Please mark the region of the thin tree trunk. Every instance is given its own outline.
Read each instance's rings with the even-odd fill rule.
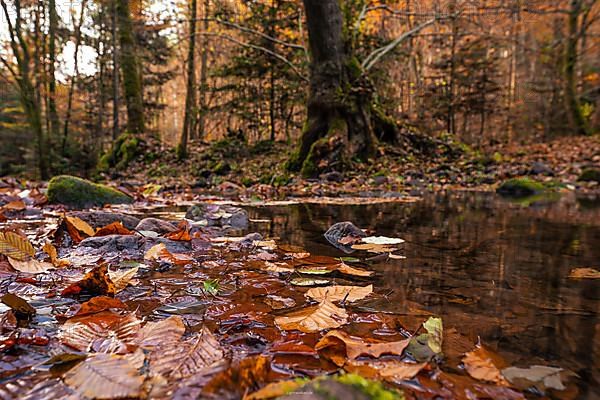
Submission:
[[[197,135],[200,140],[205,137],[207,106],[207,96],[206,98],[207,88],[208,66],[207,67],[208,55],[208,37],[204,35],[201,41],[202,44],[200,60],[201,64],[200,69],[199,106],[198,125]],[[204,13],[203,30],[208,33],[209,25],[210,0],[204,0]]]
[[[129,0],[115,0],[117,3],[117,18],[119,31],[120,47],[120,63],[123,80],[124,92],[127,109],[127,125],[129,133],[139,134],[144,132],[144,115],[142,93],[142,86],[139,61],[130,8]]]
[[[116,0],[113,0],[112,9],[112,40],[113,62],[113,125],[112,136],[113,142],[116,140],[120,133],[119,126],[119,74],[118,49],[118,36],[117,5]]]
[[[190,132],[194,126],[194,117],[196,105],[195,88],[195,52],[196,30],[197,0],[191,0],[189,7],[190,22],[189,35],[188,57],[187,62],[187,88],[184,119],[182,130],[179,143],[177,147],[177,158],[181,160],[187,157],[187,149]]]
[[[48,109],[48,113],[50,125],[50,135],[53,140],[59,140],[59,121],[56,104],[57,97],[56,88],[55,68],[56,58],[56,34],[58,27],[58,16],[57,14],[55,0],[48,0],[48,13],[49,17],[48,38],[49,41],[48,46],[48,90],[49,94]]]

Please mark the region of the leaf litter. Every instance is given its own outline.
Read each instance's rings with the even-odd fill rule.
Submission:
[[[312,386],[314,377],[338,371],[345,381],[368,379],[384,382],[387,389],[404,391],[408,398],[524,398],[520,391],[532,391],[561,398],[575,375],[571,371],[553,366],[512,367],[484,345],[461,345],[460,365],[449,365],[443,354],[454,342],[452,330],[445,334],[442,319],[417,313],[412,317],[418,330],[396,329],[384,339],[369,332],[389,330],[389,320],[397,317],[367,310],[366,304],[375,304],[386,297],[376,289],[375,273],[360,256],[337,258],[312,254],[298,245],[280,244],[278,240],[226,236],[226,232],[182,220],[175,231],[164,234],[143,235],[128,229],[119,221],[95,229],[81,219],[67,214],[56,221],[41,221],[47,241],[33,241],[10,226],[10,219],[0,234],[0,259],[8,264],[7,276],[12,285],[2,285],[2,301],[8,308],[1,317],[0,373],[6,385],[11,385],[11,398],[63,398],[182,398],[193,393],[193,398],[226,398],[269,399]],[[355,230],[339,238],[339,245],[351,251],[378,253],[397,259],[402,239],[369,235]],[[588,270],[573,273],[571,278],[596,278],[595,274]],[[92,255],[95,241],[108,237],[98,255]],[[22,204],[4,205],[5,209],[21,212]],[[37,366],[44,365],[54,371],[52,375]],[[53,231],[62,221],[63,230]]]

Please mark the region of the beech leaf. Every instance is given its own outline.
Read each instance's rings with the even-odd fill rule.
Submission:
[[[309,307],[302,310],[291,313],[285,316],[275,317],[275,322],[282,330],[298,330],[307,333],[317,332],[327,329],[336,328],[345,324],[348,322],[348,315],[345,310],[336,306],[328,300],[325,300],[317,306]]]
[[[345,300],[349,302],[353,302],[364,298],[373,293],[373,284],[366,286],[344,286],[340,285],[314,288],[309,289],[304,295],[308,297],[320,302],[326,300],[333,302]]]
[[[4,232],[0,232],[0,254],[3,254],[15,260],[23,261],[35,256],[35,250],[29,241],[25,238],[13,232],[6,231]]]

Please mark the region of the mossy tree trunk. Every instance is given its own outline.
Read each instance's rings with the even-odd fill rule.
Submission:
[[[55,65],[56,61],[56,35],[58,28],[58,17],[55,0],[48,0],[48,15],[49,19],[48,34],[48,114],[51,138],[56,141],[59,140],[59,120],[56,103],[57,92],[56,91]]]
[[[307,109],[307,120],[301,138],[298,150],[288,162],[288,168],[292,170],[301,170],[304,176],[313,176],[319,173],[323,164],[333,160],[337,162],[354,158],[365,160],[374,156],[376,151],[376,139],[373,126],[374,109],[373,89],[362,73],[361,67],[353,56],[343,28],[343,14],[338,0],[304,0],[311,55],[311,69],[310,88]]]
[[[565,78],[565,100],[572,124],[577,134],[586,135],[591,134],[590,129],[583,113],[579,99],[577,88],[576,68],[578,60],[578,49],[580,33],[578,20],[583,10],[583,0],[571,0],[568,16],[568,35],[565,50],[564,72]]]
[[[177,158],[181,160],[187,157],[188,140],[195,125],[196,107],[196,102],[195,79],[196,74],[195,67],[195,54],[196,32],[197,0],[191,0],[189,6],[190,21],[189,40],[187,66],[187,89],[183,125],[179,143],[176,150]]]
[[[136,134],[144,132],[144,115],[142,94],[141,71],[134,32],[129,0],[114,0],[116,2],[116,9],[118,22],[120,47],[120,64],[127,110],[127,128],[128,132]]]

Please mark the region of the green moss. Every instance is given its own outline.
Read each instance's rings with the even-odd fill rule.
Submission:
[[[252,186],[254,184],[254,180],[246,176],[241,178],[241,182],[243,186],[248,187]]]
[[[77,208],[98,207],[108,204],[115,204],[130,203],[134,200],[127,195],[119,191],[108,186],[94,183],[77,177],[65,175],[61,175],[53,178],[49,182],[47,195],[50,203],[64,205]]]
[[[586,168],[588,169],[584,169],[580,175],[577,180],[579,181],[586,182],[596,182],[600,183],[600,169],[590,168]]]
[[[279,174],[275,176],[273,180],[273,185],[277,187],[284,186],[288,184],[291,180],[291,177],[287,174]]]
[[[352,80],[357,79],[360,77],[363,71],[361,65],[359,61],[356,57],[351,57],[346,64],[349,75]]]
[[[497,189],[497,193],[509,197],[525,197],[530,196],[544,192],[547,188],[541,183],[533,180],[529,178],[514,178],[503,182]]]
[[[327,136],[318,140],[312,144],[311,148],[307,157],[304,161],[302,165],[301,171],[301,175],[306,178],[314,177],[318,174],[319,170],[317,164],[318,155],[317,157],[318,150],[316,150],[320,147],[326,146],[328,141]]]
[[[118,137],[114,143],[110,151],[101,157],[97,166],[98,171],[106,171],[111,168],[120,169],[124,169],[139,153],[139,148],[142,140],[130,133],[124,133]]]
[[[212,171],[214,173],[218,175],[225,175],[231,171],[231,166],[227,163],[223,161],[220,161],[213,166]]]
[[[373,400],[400,400],[405,398],[402,393],[394,389],[386,389],[381,382],[366,379],[360,375],[352,374],[343,374],[335,378],[335,380],[341,383],[352,386],[358,389],[368,396]]]

